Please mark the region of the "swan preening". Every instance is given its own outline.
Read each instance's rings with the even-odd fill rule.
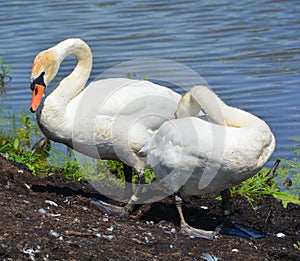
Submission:
[[[210,192],[220,192],[240,183],[258,172],[270,158],[275,146],[275,138],[267,124],[256,116],[242,110],[228,106],[210,89],[203,85],[195,86],[182,97],[169,89],[150,82],[120,78],[113,78],[95,81],[84,89],[92,67],[92,55],[89,47],[81,39],[68,39],[36,55],[32,69],[31,83],[32,95],[31,111],[36,111],[41,103],[44,90],[55,76],[62,61],[69,55],[75,55],[78,63],[72,73],[61,81],[56,89],[46,98],[37,118],[40,127],[44,134],[52,140],[63,143],[89,156],[97,158],[118,160],[129,166],[134,167],[141,178],[145,167],[149,166],[153,168],[158,178],[166,184],[172,192],[180,192],[187,195],[197,195]],[[180,198],[176,196],[177,206],[181,220],[181,229],[184,233],[212,239],[214,232],[195,229],[187,225],[182,214]],[[139,190],[129,202],[134,203]],[[206,113],[199,114],[200,110]],[[173,119],[174,111],[176,119]]]
[[[34,112],[40,107],[37,116],[38,123],[45,136],[54,141],[63,143],[88,156],[96,158],[118,160],[135,169],[139,175],[143,177],[143,170],[147,160],[143,155],[139,155],[140,151],[151,137],[152,133],[160,127],[163,122],[173,118],[178,103],[181,96],[168,88],[143,80],[135,80],[124,78],[112,78],[94,81],[84,89],[92,68],[92,54],[88,45],[80,39],[67,39],[50,48],[39,53],[34,60],[31,77],[32,102],[29,109]],[[45,98],[44,103],[40,106],[45,89],[56,75],[63,60],[70,55],[75,55],[77,62],[76,67],[66,78],[62,79],[56,88]]]
[[[275,146],[275,139],[268,125],[261,119],[240,109],[228,106],[210,89],[206,86],[199,85],[194,87],[181,98],[175,115],[177,119],[167,121],[158,129],[144,148],[146,152],[148,164],[153,168],[159,179],[163,179],[173,191],[179,191],[188,195],[197,195],[210,192],[223,192],[222,196],[226,198],[226,189],[236,185],[256,174],[266,163],[273,153]],[[196,229],[187,225],[182,214],[180,199],[177,198],[177,207],[180,214],[182,231],[199,237],[212,238],[215,233]],[[205,115],[194,117],[201,110],[205,111]]]
[[[156,175],[160,178],[164,178],[170,174],[174,177],[180,176],[178,183],[183,178],[183,184],[176,184],[176,179],[170,179],[170,183],[176,191],[180,188],[190,195],[197,195],[202,193],[220,191],[238,184],[252,176],[260,170],[266,163],[272,154],[275,147],[275,139],[268,125],[261,119],[243,110],[226,105],[213,91],[206,86],[195,86],[181,98],[177,110],[175,114],[177,119],[165,122],[151,138],[146,150],[148,157],[148,164],[152,166],[155,170]],[[196,117],[186,117],[191,111],[195,116],[201,109],[204,110],[207,115]],[[186,175],[186,180],[182,177]]]

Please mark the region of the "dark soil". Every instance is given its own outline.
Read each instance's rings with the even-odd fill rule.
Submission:
[[[73,182],[58,174],[43,178],[34,177],[24,165],[11,162],[0,156],[0,260],[7,260],[177,260],[202,260],[203,253],[208,253],[224,260],[300,260],[300,252],[292,245],[300,240],[300,206],[291,203],[285,209],[279,201],[270,197],[259,199],[255,202],[256,212],[244,198],[234,198],[232,205],[234,213],[232,219],[239,223],[255,228],[267,233],[267,237],[260,239],[247,239],[235,236],[220,235],[213,240],[208,240],[188,237],[178,232],[178,216],[174,206],[161,203],[157,203],[150,206],[140,206],[144,214],[140,219],[129,219],[105,216],[90,204],[90,197],[103,198],[100,194],[95,191],[86,182]],[[189,222],[195,226],[200,226],[204,217],[207,221],[211,217],[221,214],[220,202],[211,197],[206,196],[202,198],[193,198],[193,205],[198,207],[186,207],[184,211]],[[201,205],[209,206],[207,211],[200,209]],[[277,237],[278,233],[283,233],[285,237]]]

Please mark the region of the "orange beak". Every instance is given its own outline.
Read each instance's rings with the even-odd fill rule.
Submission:
[[[38,108],[41,102],[44,92],[45,88],[44,86],[39,84],[35,84],[32,93],[32,100],[30,106],[30,111],[34,113]]]

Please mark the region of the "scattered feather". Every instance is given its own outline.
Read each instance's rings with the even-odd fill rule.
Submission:
[[[110,232],[114,230],[114,226],[111,225],[108,229],[107,227],[108,232],[109,230]]]
[[[116,236],[112,235],[102,235],[102,237],[108,240],[111,240]]]
[[[50,235],[55,237],[57,238],[61,235],[59,233],[53,230],[50,230]]]
[[[212,255],[208,253],[202,253],[201,258],[208,261],[216,261],[220,260],[220,258],[215,256],[216,255]]]
[[[10,187],[10,181],[8,180],[6,185],[5,186],[6,189],[9,189]]]
[[[280,232],[275,235],[279,238],[284,238],[286,235],[283,233]]]
[[[216,261],[220,260],[220,258],[215,256],[216,255],[212,255],[208,253],[202,253],[201,258],[208,261]]]
[[[29,190],[32,188],[28,185],[29,184],[24,183],[25,188]]]
[[[35,254],[40,252],[40,246],[37,246],[37,249],[30,248],[28,249],[23,248],[22,251],[23,253],[29,255],[29,259],[31,260],[35,260]]]
[[[49,206],[53,206],[58,207],[58,204],[56,202],[49,200],[45,200],[45,203],[51,205]]]

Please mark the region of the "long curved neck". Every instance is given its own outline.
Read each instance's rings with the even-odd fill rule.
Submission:
[[[185,110],[189,112],[191,116],[196,115],[201,108],[206,112],[209,118],[216,123],[220,125],[234,127],[239,128],[248,127],[259,122],[264,123],[264,122],[255,116],[240,109],[228,106],[209,88],[203,85],[194,86],[186,95],[184,95],[179,103],[176,115],[178,111],[180,116],[180,112]]]
[[[55,98],[60,100],[61,103],[66,104],[73,98],[81,92],[85,85],[90,75],[92,67],[92,54],[90,49],[88,45],[83,41],[79,39],[68,39],[56,45],[53,49],[60,64],[67,56],[74,55],[76,58],[77,62],[76,66],[72,72],[65,78],[60,82],[58,86],[55,90],[51,95],[56,96]]]

